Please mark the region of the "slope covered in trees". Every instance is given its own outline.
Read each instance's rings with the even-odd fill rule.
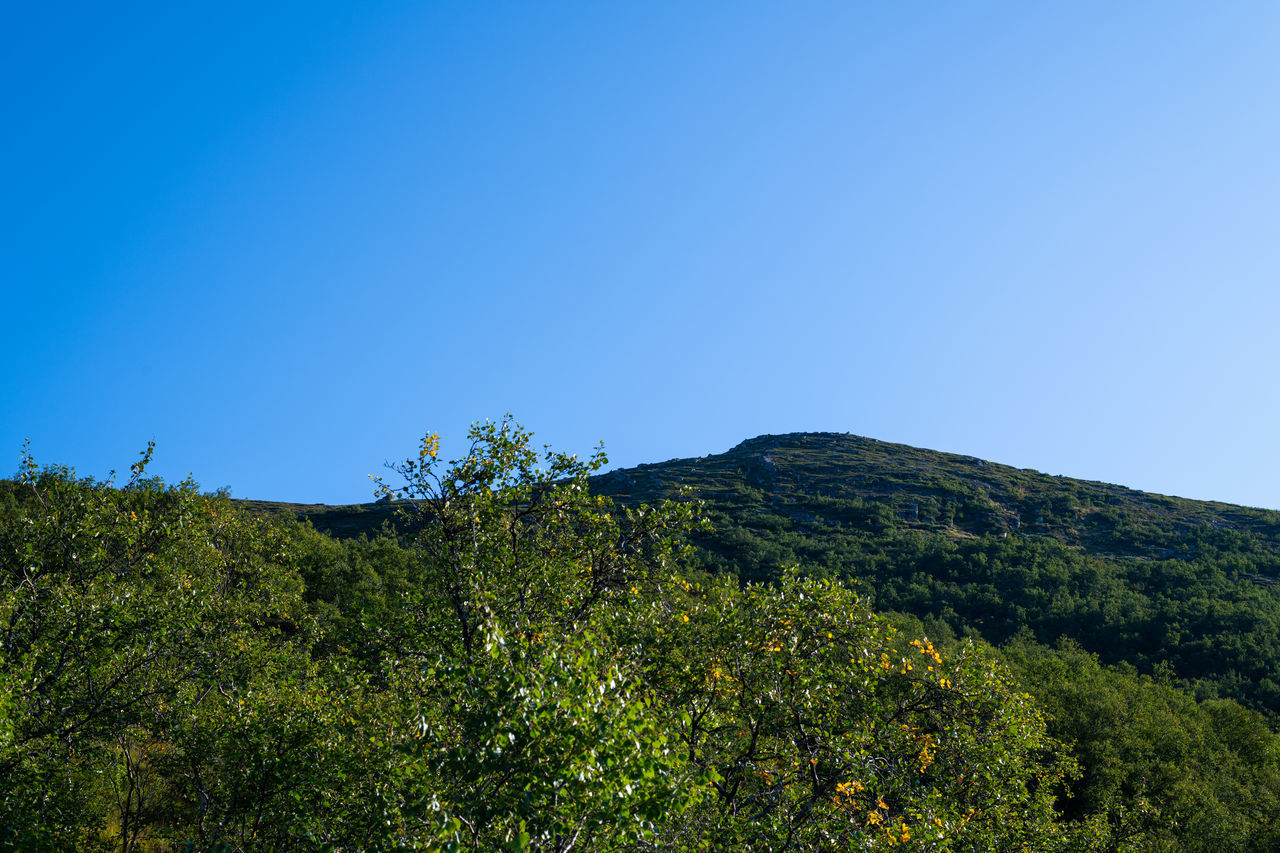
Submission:
[[[1128,662],[1145,673],[1156,673],[1203,698],[1228,696],[1260,709],[1280,711],[1280,513],[1148,494],[1116,486],[1049,476],[974,459],[835,434],[795,434],[753,439],[720,456],[648,466],[603,477],[599,489],[622,500],[651,499],[682,485],[706,501],[715,530],[698,538],[700,566],[753,579],[771,578],[777,566],[795,562],[864,583],[878,609],[903,611],[1000,644],[1025,629],[1045,644],[1066,636],[1110,663]]]
[[[1242,538],[1179,557],[1097,549],[1106,531],[1078,520],[1076,542],[990,526],[1009,515],[993,497],[921,517],[922,486],[900,473],[911,509],[864,488],[891,468],[892,452],[857,471],[831,461],[841,437],[797,436],[748,442],[732,454],[592,477],[604,461],[533,451],[528,433],[508,421],[475,427],[469,452],[446,466],[431,435],[383,487],[385,502],[312,515],[344,521],[346,534],[386,517],[397,523],[380,534],[332,538],[278,505],[273,512],[147,478],[145,454],[123,487],[95,482],[26,459],[18,478],[0,487],[0,849],[209,850],[1108,850],[1274,850],[1280,841],[1280,742],[1265,698],[1218,674],[1196,680],[1175,668],[1203,658],[1164,658],[1135,644],[1107,666],[1088,650],[1085,630],[1053,632],[1035,583],[1068,615],[1084,610],[1060,590],[1120,587],[1156,602],[1155,588],[1201,589],[1206,565],[1230,588],[1270,595],[1260,558],[1232,575],[1224,562],[1270,548],[1265,514],[1200,505],[1149,512],[1142,525],[1176,539],[1194,516]],[[984,494],[1028,496],[1043,480],[998,467]],[[920,451],[916,469],[946,484],[937,456]],[[1104,607],[1095,629],[1125,636]],[[1067,524],[1053,508],[1038,524]],[[1191,566],[1169,581],[1167,564]]]
[[[900,611],[1000,645],[1026,629],[1043,644],[1067,637],[1109,663],[1129,663],[1143,673],[1156,674],[1201,698],[1228,697],[1276,713],[1280,705],[1280,512],[1150,494],[1114,485],[1046,475],[975,459],[841,434],[801,433],[750,439],[724,454],[640,466],[592,478],[592,489],[627,506],[670,498],[683,489],[703,503],[712,528],[695,534],[694,567],[756,581],[772,580],[788,564],[858,584],[879,611]],[[389,506],[309,507],[258,504],[297,512],[338,537],[374,533],[391,517]]]

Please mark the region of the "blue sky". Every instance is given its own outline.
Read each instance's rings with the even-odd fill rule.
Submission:
[[[371,500],[368,475],[413,452],[422,432],[441,431],[446,455],[460,453],[467,424],[509,411],[554,447],[585,453],[603,439],[616,466],[715,453],[762,432],[844,431],[1163,493],[1280,508],[1280,457],[1274,448],[1280,305],[1280,6],[1245,2],[696,3],[231,3],[215,4],[25,4],[2,27],[0,285],[5,370],[0,375],[0,470],[15,471],[24,438],[40,461],[74,465],[82,475],[125,469],[150,439],[157,441],[155,472],[246,497],[328,503]]]

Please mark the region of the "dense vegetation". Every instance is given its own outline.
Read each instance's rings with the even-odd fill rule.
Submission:
[[[683,486],[705,502],[714,529],[698,535],[694,565],[755,580],[774,579],[780,567],[796,563],[829,576],[858,582],[879,611],[904,611],[998,645],[1027,630],[1043,644],[1067,637],[1110,664],[1128,663],[1201,698],[1229,697],[1261,711],[1280,712],[1280,513],[1155,495],[846,435],[794,434],[753,439],[723,455],[617,471],[598,480],[597,489],[622,501],[656,500]]]
[[[1280,846],[1280,740],[1272,730],[1278,705],[1270,647],[1275,641],[1275,520],[1269,513],[1159,498],[846,437],[797,436],[751,441],[727,455],[592,477],[605,461],[533,451],[528,433],[508,421],[474,427],[469,452],[446,466],[429,435],[372,507],[312,511],[312,522],[146,477],[146,453],[123,485],[95,482],[30,459],[0,493],[0,849],[43,850],[1011,850],[1273,850]]]

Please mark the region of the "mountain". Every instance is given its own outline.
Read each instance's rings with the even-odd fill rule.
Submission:
[[[836,433],[793,433],[752,438],[724,453],[621,469],[593,478],[592,489],[623,504],[650,503],[681,493],[702,501],[714,529],[694,535],[693,568],[737,574],[747,580],[770,580],[787,564],[798,563],[808,572],[853,580],[877,608],[918,618],[933,634],[977,634],[998,645],[1020,635],[1050,644],[1067,637],[1110,663],[1122,663],[1157,675],[1202,698],[1226,696],[1269,711],[1280,710],[1280,512],[1157,495],[1105,483],[1077,480],[955,455]],[[295,514],[339,538],[375,533],[395,518],[393,503],[341,507],[251,503],[260,509]]]
[[[626,504],[659,501],[686,487],[714,512],[746,507],[750,513],[786,517],[800,529],[842,524],[841,514],[886,519],[881,508],[890,512],[897,526],[961,539],[986,535],[1048,536],[1086,553],[1161,558],[1193,555],[1201,529],[1241,532],[1261,537],[1280,555],[1280,512],[1159,495],[1112,484],[1053,476],[961,455],[933,451],[844,433],[794,433],[754,437],[721,454],[640,465],[593,477],[593,488]],[[319,529],[341,538],[376,532],[395,516],[395,507],[385,502],[350,505],[298,504],[247,500],[244,505],[306,517]],[[859,508],[832,506],[832,501],[862,502]]]
[[[724,454],[617,470],[596,479],[601,491],[624,501],[658,499],[685,484],[714,508],[748,508],[743,524],[756,512],[788,519],[796,530],[822,533],[849,524],[891,524],[903,531],[918,531],[957,539],[1010,534],[1053,538],[1085,554],[1156,558],[1193,557],[1204,531],[1237,531],[1259,537],[1280,555],[1280,513],[1225,504],[1170,497],[1103,483],[1053,476],[978,459],[838,433],[794,433],[750,438]]]

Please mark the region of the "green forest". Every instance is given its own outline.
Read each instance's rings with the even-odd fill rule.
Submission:
[[[0,849],[31,851],[846,851],[1272,851],[1280,849],[1280,514],[1171,498],[833,433],[762,436],[720,455],[607,472],[603,448],[586,460],[542,447],[511,418],[474,425],[466,452],[446,463],[434,433],[376,483],[378,502],[349,508],[246,502],[149,475],[150,447],[120,480],[98,481],[24,455],[20,469],[0,490]]]

